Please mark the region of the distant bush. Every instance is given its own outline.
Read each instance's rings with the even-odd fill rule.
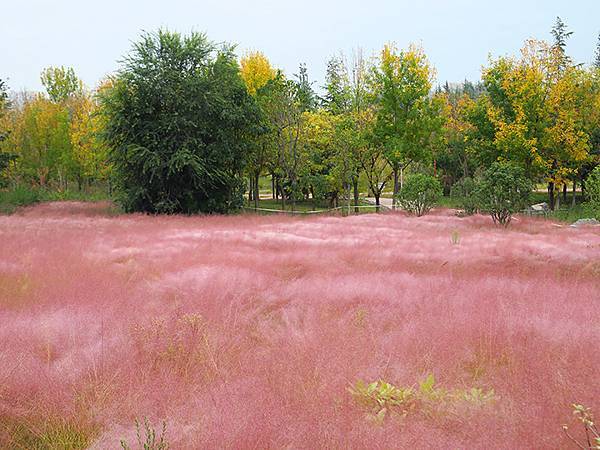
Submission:
[[[600,219],[600,166],[597,166],[590,174],[586,179],[585,188],[586,199],[585,206],[587,211],[589,211],[593,215]]]
[[[40,190],[25,186],[19,186],[8,190],[0,191],[0,213],[12,213],[17,207],[25,206],[39,202],[41,198]]]
[[[453,185],[451,189],[451,196],[457,198],[460,206],[464,211],[465,214],[470,215],[477,213],[477,202],[474,196],[476,185],[475,181],[469,177],[464,177]]]
[[[404,185],[397,198],[402,208],[418,216],[422,216],[431,210],[442,194],[442,188],[438,179],[434,177],[423,174],[415,174],[408,177]]]
[[[477,180],[475,191],[475,197],[479,209],[489,212],[494,222],[506,226],[510,223],[513,214],[521,210],[527,206],[532,188],[530,180],[526,177],[522,168],[506,162],[495,162],[485,171],[481,179]]]

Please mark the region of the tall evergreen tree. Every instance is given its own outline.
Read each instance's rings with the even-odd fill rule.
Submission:
[[[326,83],[325,87],[326,93],[323,99],[323,104],[326,110],[333,114],[339,114],[346,111],[350,108],[350,98],[348,74],[344,60],[342,56],[334,56],[328,61],[326,75]]]
[[[557,17],[555,24],[552,29],[551,33],[554,39],[553,48],[558,54],[559,58],[558,65],[559,73],[565,70],[568,66],[572,65],[572,59],[567,55],[566,50],[567,42],[573,33],[572,31],[569,31],[567,26],[560,17]]]
[[[595,68],[600,69],[600,32],[598,35],[598,39],[596,48],[595,52],[595,56],[593,64]]]
[[[317,105],[317,97],[312,86],[313,83],[309,80],[306,64],[301,63],[299,67],[299,73],[295,75],[297,87],[297,100],[302,111],[310,111],[315,109]]]
[[[0,187],[6,184],[6,179],[3,173],[10,163],[12,161],[16,158],[16,155],[4,151],[0,147]],[[8,92],[7,93],[8,88],[4,80],[0,79],[0,120],[3,117],[9,105]],[[9,130],[5,129],[2,125],[2,121],[0,121],[0,145],[5,140],[6,140],[9,134]]]
[[[9,105],[7,88],[5,80],[0,79],[0,117],[1,119],[5,112],[5,110]],[[1,129],[0,130],[0,143],[7,138],[7,132]]]

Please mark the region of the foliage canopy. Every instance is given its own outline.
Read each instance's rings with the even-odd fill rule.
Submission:
[[[204,34],[194,33],[187,36],[162,30],[155,33],[145,33],[125,59],[112,87],[104,92],[101,99],[106,125],[106,138],[111,147],[110,159],[114,166],[116,181],[121,203],[127,211],[140,211],[155,213],[227,212],[241,204],[242,188],[241,172],[244,167],[248,137],[254,134],[257,121],[257,109],[242,80],[232,47],[214,45]]]

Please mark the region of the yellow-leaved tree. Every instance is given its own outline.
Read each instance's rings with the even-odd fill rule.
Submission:
[[[250,96],[254,97],[261,112],[261,121],[260,125],[261,131],[258,135],[251,138],[249,155],[246,170],[249,181],[249,200],[254,202],[255,207],[258,207],[260,195],[259,190],[259,183],[260,175],[275,157],[275,138],[270,127],[263,108],[268,92],[262,89],[277,76],[277,72],[271,65],[265,55],[260,52],[256,51],[247,53],[240,61],[240,72]]]
[[[276,70],[271,65],[269,61],[265,55],[257,50],[252,52],[249,52],[241,58],[240,65],[241,76],[245,83],[248,91],[252,96],[256,95],[257,91],[276,76]]]
[[[556,199],[556,186],[565,184],[567,180],[589,156],[590,145],[582,107],[587,100],[583,81],[589,73],[580,68],[565,63],[565,57],[562,49],[542,41],[528,40],[523,48],[519,58],[503,57],[492,61],[482,74],[486,93],[477,104],[473,105],[471,119],[476,131],[471,137],[473,142],[479,144],[472,150],[490,153],[488,159],[505,159],[521,165],[532,180],[542,178],[547,182],[550,208],[554,210]],[[488,144],[481,144],[487,140]]]

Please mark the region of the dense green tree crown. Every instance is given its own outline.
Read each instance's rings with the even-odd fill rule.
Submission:
[[[242,192],[240,173],[244,166],[248,137],[254,133],[258,119],[255,102],[248,93],[239,73],[239,69],[231,47],[214,45],[204,34],[194,33],[187,36],[165,31],[143,35],[123,62],[111,88],[105,90],[101,101],[106,122],[106,139],[112,148],[110,158],[114,166],[120,199],[126,210],[159,213],[225,212],[240,205]]]
[[[4,187],[6,183],[6,178],[4,172],[7,168],[9,164],[15,157],[12,153],[5,152],[0,149],[0,187]],[[9,103],[6,83],[0,78],[0,120],[5,115],[5,111]],[[0,122],[0,143],[6,139],[8,135],[9,131],[4,128],[2,122]]]
[[[595,215],[600,217],[600,166],[597,166],[590,174],[586,180],[586,197],[587,203]]]
[[[8,105],[8,97],[7,88],[6,84],[4,80],[0,79],[0,120],[4,116],[5,112]],[[2,129],[1,123],[0,125],[0,142],[6,138],[6,131]],[[1,165],[0,170],[2,170]]]

